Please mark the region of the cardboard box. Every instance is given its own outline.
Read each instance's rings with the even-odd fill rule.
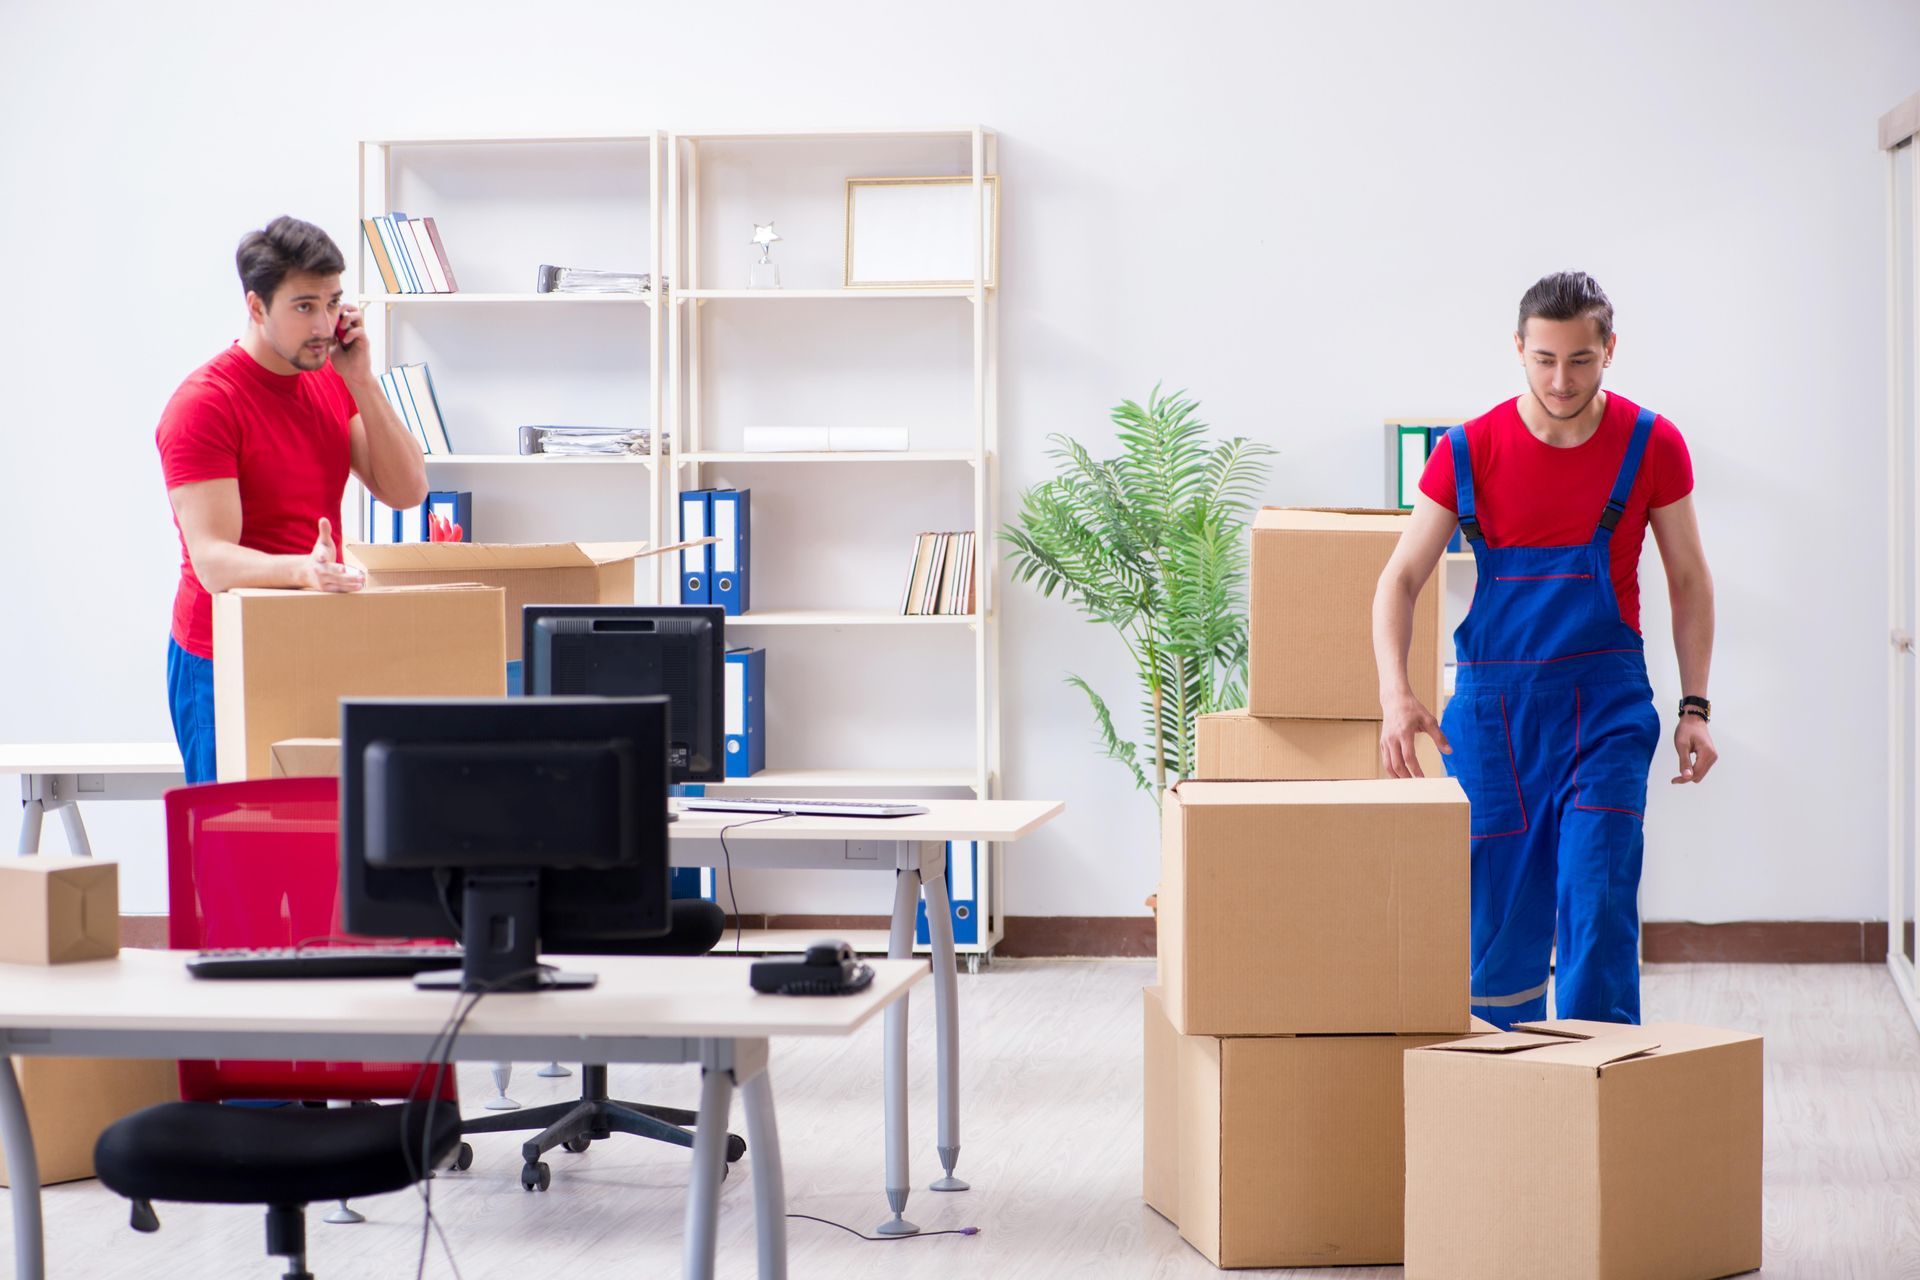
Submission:
[[[1165,1013],[1161,988],[1154,985],[1143,990],[1143,1199],[1147,1205],[1178,1226],[1179,1222],[1178,1105],[1177,1069],[1179,1037]]]
[[[1257,717],[1243,711],[1204,714],[1196,718],[1197,780],[1344,780],[1388,777],[1378,744],[1382,726],[1379,720],[1312,720]],[[1417,738],[1416,757],[1427,778],[1446,777],[1444,762],[1433,740],[1423,735]]]
[[[1157,919],[1158,950],[1169,1017],[1182,1034],[1228,1035],[1465,1033],[1469,1026],[1469,886],[1468,801],[1453,779],[1293,782],[1181,782],[1163,798],[1163,863]]]
[[[349,696],[504,696],[503,592],[497,588],[455,585],[416,589],[369,588],[353,593],[245,589],[217,593],[213,598],[214,664],[217,776],[221,782],[270,776],[272,743],[290,738],[335,736],[339,731],[339,699]]]
[[[34,1144],[41,1186],[94,1176],[93,1150],[99,1136],[109,1124],[139,1109],[179,1099],[177,1063],[169,1060],[92,1059],[17,1057],[11,1059],[22,1093]],[[0,1151],[0,1186],[14,1185]]]
[[[293,738],[271,744],[271,777],[338,777],[340,773],[340,743],[338,738]]]
[[[1707,1280],[1759,1268],[1762,1261],[1762,1041],[1758,1035],[1675,1024],[1634,1027],[1579,1022],[1548,1022],[1406,1055],[1407,1181],[1407,1280]]]
[[[1249,712],[1255,716],[1312,719],[1379,720],[1379,684],[1372,643],[1372,602],[1378,581],[1410,518],[1403,512],[1266,508],[1257,514],[1252,529],[1249,605]],[[1417,598],[1407,667],[1413,690],[1437,717],[1442,706],[1441,608],[1444,595],[1444,559]]]
[[[1175,1223],[1184,1238],[1220,1268],[1391,1265],[1401,1261],[1404,1201],[1403,1054],[1409,1049],[1442,1042],[1446,1036],[1211,1037],[1178,1035],[1166,1017],[1159,989],[1145,991],[1145,1192],[1148,1204]]]
[[[118,865],[109,859],[43,855],[0,859],[0,963],[48,965],[113,957],[119,951]]]
[[[471,582],[499,588],[505,593],[504,616],[506,662],[522,659],[522,607],[528,604],[632,604],[635,599],[635,560],[649,554],[646,542],[503,544],[467,543],[348,544],[344,558],[366,570],[370,586],[400,587]]]

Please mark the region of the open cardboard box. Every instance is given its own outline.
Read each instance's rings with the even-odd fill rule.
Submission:
[[[1709,1280],[1758,1268],[1762,1260],[1762,1039],[1754,1034],[1670,1023],[1635,1026],[1562,1020],[1517,1025],[1510,1032],[1428,1047],[1406,1054],[1406,1258],[1408,1280]]]

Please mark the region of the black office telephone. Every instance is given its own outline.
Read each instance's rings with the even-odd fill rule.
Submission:
[[[803,957],[768,960],[752,964],[749,980],[754,990],[770,994],[807,995],[829,995],[848,994],[865,989],[873,980],[873,968],[861,962],[849,943],[828,939],[811,945]]]

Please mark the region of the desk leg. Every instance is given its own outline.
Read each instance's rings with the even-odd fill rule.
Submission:
[[[0,1053],[0,1149],[4,1149],[11,1188],[11,1203],[15,1244],[15,1273],[18,1280],[44,1280],[44,1264],[39,1171],[24,1103],[10,1057]]]
[[[937,1120],[937,1150],[945,1175],[931,1184],[932,1191],[949,1192],[969,1190],[969,1183],[952,1176],[959,1152],[959,1050],[957,970],[949,895],[945,875],[938,869],[927,871],[922,877],[930,935],[937,1034],[938,1115]],[[945,845],[927,846],[944,861]]]
[[[59,811],[64,824],[69,846],[69,851],[72,856],[91,857],[93,852],[82,819],[77,803],[68,801],[60,805]]]
[[[745,1110],[755,1204],[760,1280],[787,1280],[786,1206],[783,1171],[769,1073],[764,1069],[741,1086]]]
[[[884,1092],[885,1096],[885,1191],[893,1217],[876,1227],[876,1233],[883,1236],[916,1235],[921,1228],[902,1217],[911,1187],[909,1166],[908,1061],[909,998],[905,993],[885,1010]],[[916,865],[897,869],[889,942],[889,958],[911,958],[921,877],[917,868],[917,849],[910,845],[902,847],[914,850]]]
[[[32,794],[31,778],[23,775],[22,782],[23,797],[22,818],[17,852],[22,856],[39,852],[45,810],[43,801]]]
[[[701,1096],[697,1115],[685,1233],[683,1275],[689,1280],[712,1280],[715,1267],[719,1193],[725,1172],[724,1156],[733,1083],[730,1071],[703,1065]]]

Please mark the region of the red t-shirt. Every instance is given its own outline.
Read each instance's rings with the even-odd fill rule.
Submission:
[[[1516,398],[1465,424],[1472,464],[1476,517],[1489,546],[1565,546],[1591,541],[1623,461],[1640,406],[1609,392],[1601,423],[1589,440],[1572,448],[1551,447],[1534,436],[1521,419]],[[1623,515],[1610,541],[1612,578],[1623,620],[1638,632],[1640,617],[1637,569],[1651,509],[1675,503],[1693,490],[1691,459],[1681,435],[1669,420],[1657,416]],[[1457,512],[1451,444],[1444,438],[1431,454],[1420,481],[1421,493]]]
[[[240,545],[269,554],[303,554],[313,550],[320,517],[331,520],[337,549],[342,539],[341,504],[350,469],[350,421],[358,410],[350,391],[331,363],[316,371],[282,375],[262,367],[237,342],[188,376],[164,409],[156,433],[166,488],[215,479],[237,479],[242,509]],[[189,653],[212,658],[211,601],[194,571],[183,534],[181,568],[170,634]]]

